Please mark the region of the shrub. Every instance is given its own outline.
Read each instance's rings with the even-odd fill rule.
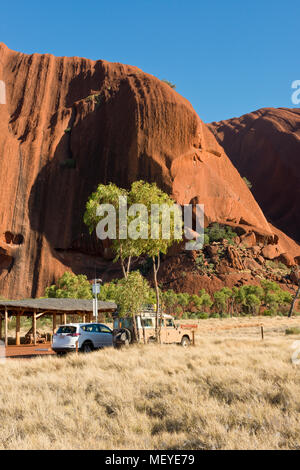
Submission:
[[[167,80],[163,79],[164,80],[160,80],[170,86],[172,89],[176,89],[176,85],[171,82]]]
[[[85,100],[87,102],[91,102],[97,105],[98,107],[101,104],[102,100],[101,94],[100,93],[98,94],[93,94],[88,96]]]
[[[245,177],[243,177],[243,179],[249,189],[253,188],[252,187],[252,183]]]
[[[45,296],[49,298],[67,298],[88,299],[92,299],[92,290],[91,285],[85,275],[76,275],[70,272],[65,272],[61,278],[57,282],[57,283],[46,288],[45,292]]]
[[[263,312],[263,316],[276,316],[277,314],[277,310],[273,308],[269,308],[271,309],[267,309]]]
[[[115,301],[118,307],[119,315],[122,316],[126,316],[128,315],[133,316],[139,312],[144,305],[148,303],[150,287],[146,279],[141,275],[139,271],[134,271],[129,273],[127,278],[123,278],[115,283]]]
[[[232,230],[231,226],[221,225],[217,223],[215,223],[208,227],[204,230],[205,234],[209,240],[210,243],[215,242],[219,242],[224,239],[228,240],[228,242],[233,243],[234,238],[238,235]]]
[[[291,327],[285,330],[285,332],[286,335],[295,335],[293,334],[297,335],[300,334],[300,327]]]
[[[284,263],[280,262],[281,261],[266,260],[266,266],[271,269],[276,270],[278,270],[284,273],[289,274],[291,271],[291,269],[287,267]]]
[[[214,312],[210,314],[210,318],[220,318],[220,315],[218,313]]]
[[[200,251],[197,256],[195,260],[196,268],[202,273],[207,273],[205,274],[213,273],[215,270],[215,265],[212,263],[208,263],[205,259],[203,252]]]
[[[201,312],[197,314],[197,318],[200,319],[208,319],[209,317],[209,315],[208,314],[204,312]]]

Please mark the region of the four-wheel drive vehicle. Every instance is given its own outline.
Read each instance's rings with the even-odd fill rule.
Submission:
[[[61,325],[53,337],[52,346],[52,350],[59,354],[64,354],[67,352],[76,351],[77,343],[78,341],[78,350],[85,352],[89,352],[95,349],[112,346],[112,330],[106,325],[98,323],[72,323],[65,325]]]
[[[136,336],[132,317],[122,317],[114,316],[113,337],[113,344],[116,348],[136,342],[147,344],[148,343],[156,342],[155,326],[156,318],[156,314],[153,312],[143,312],[136,316]],[[173,317],[170,315],[163,314],[159,320],[160,322],[160,343],[169,344],[180,344],[185,347],[187,347],[192,343],[194,343],[194,336],[192,330],[175,325]]]

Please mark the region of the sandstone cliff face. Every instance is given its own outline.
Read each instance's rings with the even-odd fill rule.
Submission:
[[[299,209],[300,189],[300,109],[289,109],[281,108],[277,109],[265,108],[243,116],[225,121],[211,123],[209,127],[227,154],[242,176],[246,176],[253,186],[252,192],[269,220],[280,229],[299,242],[300,238],[300,213]]]
[[[99,183],[114,182],[127,188],[135,179],[153,181],[170,193],[181,203],[199,202],[205,204],[206,222],[216,221],[232,223],[243,231],[252,231],[270,244],[277,243],[278,239],[241,177],[213,136],[194,111],[190,103],[164,83],[134,67],[103,61],[94,61],[78,58],[56,58],[51,55],[27,55],[9,50],[5,45],[0,44],[0,79],[5,83],[6,99],[0,108],[0,295],[10,298],[42,296],[45,287],[53,282],[67,269],[93,276],[95,267],[102,271],[106,266],[101,258],[102,249],[98,242],[90,238],[82,221],[86,200]]]

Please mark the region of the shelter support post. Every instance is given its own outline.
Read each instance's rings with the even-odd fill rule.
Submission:
[[[8,345],[8,312],[6,307],[5,310],[5,316],[4,333],[4,337],[5,347],[9,346]]]
[[[21,318],[21,314],[18,312],[16,315],[16,336],[15,343],[16,345],[20,345],[20,334]]]
[[[52,330],[53,334],[55,333],[57,325],[57,316],[56,312],[54,312],[52,318]]]
[[[38,344],[37,343],[37,324],[36,313],[34,310],[32,321],[33,335],[34,345]]]

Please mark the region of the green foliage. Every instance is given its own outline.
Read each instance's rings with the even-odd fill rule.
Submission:
[[[206,241],[209,240],[207,243],[218,242],[222,241],[224,239],[228,240],[229,243],[233,243],[234,238],[238,235],[232,230],[231,226],[221,225],[217,223],[215,223],[205,229],[204,231],[206,236],[207,236]]]
[[[287,335],[300,335],[300,327],[291,327],[287,329],[285,331],[286,336]]]
[[[190,295],[186,293],[176,293],[170,289],[169,290],[161,293],[163,308],[167,313],[172,314],[178,317],[185,318],[204,318],[208,317],[208,313],[203,310],[209,309],[213,303],[210,296],[204,289],[200,290],[199,295],[194,294]]]
[[[76,162],[73,158],[69,158],[67,159],[66,159],[60,163],[60,167],[66,169],[75,169],[76,167]]]
[[[197,294],[190,295],[182,293],[178,294],[171,290],[161,293],[164,310],[181,318],[204,318],[207,316],[214,318],[224,317],[232,315],[257,315],[262,311],[263,315],[271,316],[276,315],[287,315],[292,298],[291,294],[283,290],[275,282],[263,281],[261,286],[247,285],[230,289],[225,287],[214,293],[213,298],[203,289]]]
[[[286,266],[286,265],[279,261],[270,260],[266,260],[265,265],[266,263],[266,266],[274,271],[274,270],[280,272],[280,274],[284,275],[285,274],[289,274],[291,273],[291,269]]]
[[[264,292],[263,297],[263,301],[267,308],[278,313],[279,311],[283,312],[287,310],[292,300],[292,295],[288,292],[281,289],[279,285],[275,281],[262,280],[261,283]]]
[[[73,128],[69,127],[65,129],[64,132],[66,133],[70,133],[72,129]]]
[[[173,315],[178,318],[199,318],[203,319],[209,317],[217,318],[232,315],[258,315],[261,311],[264,316],[287,315],[293,297],[289,292],[285,291],[274,281],[261,280],[261,286],[247,285],[230,289],[225,287],[214,293],[213,298],[202,288],[198,294],[177,293],[171,289],[160,293],[162,307],[165,312]],[[121,315],[132,315],[140,309],[144,304],[153,304],[157,302],[155,291],[148,284],[139,271],[134,271],[126,278],[106,283],[101,287],[100,299],[106,301],[113,301],[118,304]],[[47,287],[44,296],[54,298],[67,298],[92,299],[91,285],[85,275],[76,275],[66,271],[54,286]]]
[[[45,296],[49,298],[65,298],[88,299],[92,299],[92,290],[91,285],[87,279],[87,276],[83,275],[76,275],[69,272],[65,272],[62,277],[58,280],[56,284],[46,288],[45,292]]]
[[[161,253],[166,254],[168,249],[174,242],[178,242],[182,240],[182,238],[174,239],[174,230],[176,223],[176,218],[174,214],[176,214],[177,208],[173,199],[167,194],[157,187],[155,183],[150,184],[143,181],[137,181],[132,184],[129,194],[129,204],[143,204],[146,206],[148,215],[148,221],[146,229],[146,233],[148,234],[148,239],[139,238],[136,243],[140,252],[153,258]],[[152,205],[164,206],[170,209],[170,238],[163,238],[163,213],[159,211],[156,221],[151,220]],[[153,238],[150,233],[157,228],[158,238]],[[179,229],[181,235],[182,232],[182,223]],[[142,232],[144,227],[140,227]]]
[[[123,269],[124,277],[126,277],[130,269],[130,261],[132,256],[138,256],[141,254],[140,249],[136,241],[128,237],[124,238],[123,233],[124,227],[119,225],[120,221],[118,215],[120,208],[120,198],[127,197],[127,203],[129,194],[127,190],[120,188],[111,182],[110,184],[106,185],[100,184],[97,189],[89,198],[87,202],[83,220],[91,233],[95,230],[99,222],[102,220],[103,216],[97,215],[97,209],[100,204],[109,204],[114,207],[116,212],[115,227],[115,239],[111,240],[112,245],[112,249],[115,255],[115,263],[119,258]],[[127,225],[131,221],[127,214],[127,219],[126,221]],[[125,268],[124,260],[128,259],[128,264]]]
[[[248,312],[253,314],[257,314],[261,305],[261,300],[254,294],[248,294],[246,297],[244,305],[248,308]]]
[[[209,235],[206,233],[204,233],[204,238],[203,245],[208,245],[210,242]]]
[[[198,312],[197,318],[200,319],[208,319],[209,317],[209,315],[208,314],[204,312],[200,312],[199,314]]]
[[[205,259],[204,255],[202,251],[199,251],[195,260],[196,266],[197,269],[203,274],[212,274],[214,271],[215,273],[215,265],[212,263],[208,263]]]
[[[150,257],[157,256],[161,253],[166,253],[168,249],[174,242],[174,232],[175,220],[173,212],[170,215],[170,239],[162,239],[163,215],[160,211],[156,224],[158,230],[159,236],[156,240],[151,237],[151,229],[153,229],[153,223],[151,226],[151,214],[152,204],[164,205],[170,208],[176,208],[174,200],[156,186],[156,184],[145,183],[144,181],[137,181],[132,184],[130,191],[122,189],[111,183],[108,185],[99,185],[96,191],[90,197],[86,205],[86,210],[84,216],[84,222],[88,227],[91,234],[103,217],[97,216],[97,208],[99,204],[110,204],[119,212],[119,197],[126,196],[129,208],[132,204],[145,204],[148,218],[147,222],[140,221],[137,231],[141,234],[139,238],[135,240],[129,237],[123,240],[120,230],[123,228],[118,226],[118,216],[116,219],[117,226],[116,233],[116,239],[112,243],[113,248],[116,255],[116,260],[122,255],[125,260],[130,256],[138,256],[142,254],[146,254]],[[127,225],[129,229],[131,222],[137,217],[127,214]],[[142,237],[143,232],[146,232],[148,239]]]
[[[119,312],[121,316],[129,315],[133,315],[139,311],[143,305],[155,302],[154,292],[150,287],[148,283],[138,271],[134,271],[128,275],[127,279],[116,280],[109,283],[105,283],[101,288],[99,299],[105,301],[114,301],[118,306]],[[66,271],[63,276],[58,280],[57,284],[46,288],[45,295],[52,298],[66,298],[89,299],[93,299],[92,291],[92,287],[85,275],[76,275]]]
[[[148,303],[151,296],[150,287],[148,283],[138,271],[134,271],[129,273],[127,278],[124,278],[115,283],[113,289],[110,285],[104,295],[107,295],[111,288],[110,294],[114,296],[114,301],[116,302],[120,316],[133,316],[139,313],[143,306]],[[103,299],[103,294],[101,296]]]
[[[177,305],[178,304],[177,295],[173,290],[170,289],[161,293],[163,306],[166,313],[173,313],[175,308]]]
[[[83,219],[89,230],[90,234],[95,230],[97,225],[100,221],[102,217],[97,215],[97,209],[99,204],[111,204],[118,212],[119,208],[119,197],[127,196],[127,191],[118,187],[115,184],[111,183],[107,185],[100,184],[97,188],[95,192],[91,194],[86,204],[86,210]],[[119,233],[119,228],[117,225],[117,237]],[[118,217],[116,221],[118,223]]]
[[[107,185],[99,185],[95,193],[91,195],[87,203],[84,217],[84,221],[89,228],[91,234],[101,220],[97,213],[98,204],[110,203],[119,213],[120,196],[126,196],[129,209],[127,212],[126,231],[121,227],[116,227],[115,239],[112,243],[112,247],[115,253],[115,260],[120,259],[125,279],[130,271],[131,256],[135,256],[146,255],[152,258],[157,310],[158,313],[160,303],[157,276],[160,264],[160,253],[166,254],[169,247],[175,242],[182,240],[182,218],[180,218],[180,226],[177,228],[176,213],[179,210],[173,199],[167,194],[158,188],[155,183],[150,184],[143,181],[137,181],[132,184],[130,191],[119,188],[115,185],[111,184]],[[163,208],[169,210],[169,214],[167,227],[169,230],[167,237],[164,231],[164,223],[166,220],[166,214],[159,210],[155,219],[152,216],[154,204],[158,209]],[[131,210],[133,204],[140,205],[140,214],[132,213]],[[116,217],[116,224],[119,224],[119,217]],[[127,269],[124,262],[127,258]]]
[[[87,102],[91,102],[97,105],[98,107],[102,102],[103,98],[102,98],[100,93],[98,94],[93,94],[88,96],[85,100]]]
[[[249,189],[253,188],[252,187],[252,183],[245,177],[243,177],[243,179]]]
[[[214,293],[214,304],[216,308],[220,311],[221,315],[224,313],[228,312],[228,302],[230,298],[231,298],[233,294],[232,290],[226,287],[225,287],[221,289],[221,290]]]
[[[160,80],[170,86],[172,89],[176,89],[176,85],[171,82],[167,80],[163,79],[164,80]]]

